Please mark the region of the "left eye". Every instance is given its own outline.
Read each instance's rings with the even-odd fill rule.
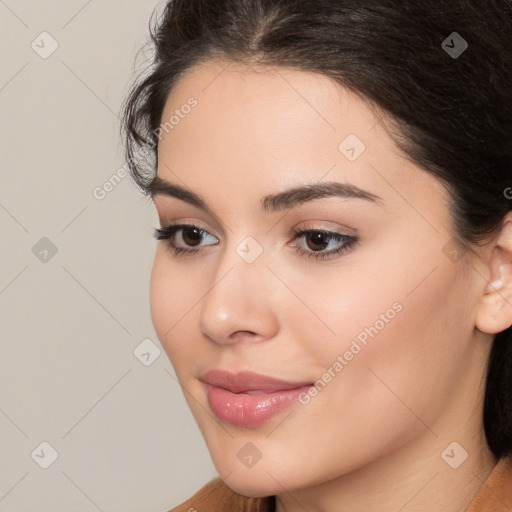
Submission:
[[[332,242],[335,242],[335,246],[338,245],[338,247],[325,252],[322,251],[326,250],[321,248],[317,251],[314,247],[312,251],[306,250],[298,246],[296,250],[300,254],[318,259],[320,258],[325,259],[334,255],[335,256],[347,251],[358,243],[358,238],[354,236],[336,232],[324,230],[309,229],[307,230],[302,230],[294,231],[295,238],[301,238],[305,237],[306,241],[312,241],[313,245],[328,245]]]
[[[155,230],[155,237],[159,240],[167,240],[170,247],[174,249],[180,249],[182,248],[177,247],[174,240],[177,233],[181,231],[181,237],[184,242],[193,246],[202,240],[204,234],[214,237],[201,228],[193,225],[171,225],[163,228]],[[197,250],[181,249],[186,252],[198,252]]]
[[[166,240],[169,248],[173,251],[175,255],[190,255],[201,252],[204,249],[191,249],[188,247],[198,247],[205,236],[209,236],[215,240],[218,240],[200,227],[190,224],[183,224],[179,225],[171,225],[161,228],[155,229],[154,235],[157,240]],[[330,256],[339,254],[349,249],[358,242],[357,237],[336,232],[318,229],[309,229],[307,230],[297,230],[293,232],[294,236],[294,240],[304,238],[312,242],[313,246],[323,246],[334,242],[338,247],[327,251],[321,248],[317,250],[318,247],[313,247],[311,251],[303,249],[299,244],[296,248],[296,252],[309,257],[320,258],[324,259]],[[179,247],[176,242],[177,233],[180,233],[182,242],[186,247]]]

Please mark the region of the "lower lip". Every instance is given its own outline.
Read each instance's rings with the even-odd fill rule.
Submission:
[[[311,385],[302,386],[298,388],[267,393],[256,394],[240,393],[233,393],[223,388],[217,387],[210,384],[206,384],[207,398],[211,408],[218,418],[230,424],[238,426],[251,427],[259,425],[265,422],[296,402],[302,393],[307,393]]]

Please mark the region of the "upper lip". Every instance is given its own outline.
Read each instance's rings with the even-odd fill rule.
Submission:
[[[271,392],[294,389],[308,385],[311,385],[311,382],[290,382],[259,374],[248,371],[233,373],[218,369],[214,369],[207,372],[200,378],[203,382],[226,389],[234,393],[250,391],[262,391]]]

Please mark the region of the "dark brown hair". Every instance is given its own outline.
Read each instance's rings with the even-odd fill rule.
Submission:
[[[512,185],[512,5],[510,0],[364,0],[170,0],[155,27],[150,27],[151,45],[155,52],[151,64],[138,78],[123,105],[122,127],[126,158],[134,181],[146,194],[157,167],[158,130],[168,95],[185,74],[210,59],[221,58],[240,63],[287,67],[318,73],[330,77],[384,112],[390,123],[393,138],[406,157],[440,179],[450,192],[455,239],[463,250],[473,251],[471,246],[484,243],[502,227],[503,218],[512,208],[512,200],[506,192]],[[495,336],[488,362],[483,421],[489,447],[497,457],[512,453],[512,327]],[[143,148],[149,149],[148,158],[136,157]]]

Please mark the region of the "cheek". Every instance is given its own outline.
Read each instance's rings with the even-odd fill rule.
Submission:
[[[325,400],[360,408],[352,399],[359,396],[366,403],[374,403],[377,398],[385,403],[400,402],[399,398],[434,415],[438,412],[461,368],[459,360],[470,337],[471,329],[468,306],[461,298],[463,284],[456,274],[454,266],[444,255],[433,239],[428,252],[417,249],[417,254],[412,254],[410,242],[405,248],[396,243],[388,252],[380,251],[378,260],[357,263],[364,272],[333,272],[329,280],[325,279],[323,286],[315,288],[304,283],[303,293],[307,290],[307,304],[323,319],[324,327],[318,322],[297,321],[297,313],[290,312],[289,323],[295,318],[298,339],[304,340],[309,359],[314,361],[314,378],[321,379],[319,395],[324,394]],[[324,382],[329,391],[323,391]]]
[[[350,349],[351,342],[359,345],[360,351],[352,357],[341,372],[342,378],[337,381],[337,389],[332,391],[337,402],[358,409],[360,405],[353,399],[358,396],[363,402],[378,406],[366,416],[369,424],[380,416],[383,420],[393,409],[397,417],[401,410],[403,422],[413,422],[421,429],[423,424],[410,413],[412,409],[425,423],[430,424],[440,413],[454,387],[461,364],[460,358],[463,353],[464,334],[467,312],[458,300],[457,285],[450,267],[445,263],[440,265],[418,288],[410,287],[407,292],[403,293],[403,280],[384,279],[372,295],[371,303],[363,308],[364,312],[354,312],[354,320],[350,320],[350,329],[343,339],[343,349]],[[391,315],[388,308],[394,304],[398,306]],[[387,322],[378,319],[383,312]]]
[[[326,455],[316,459],[331,460],[344,471],[352,464],[356,466],[366,457],[371,459],[397,448],[424,431],[439,418],[456,386],[460,349],[454,342],[459,326],[453,319],[458,317],[460,325],[465,323],[464,306],[459,305],[456,280],[451,265],[441,261],[433,274],[411,293],[410,278],[419,274],[412,268],[401,267],[406,276],[394,272],[382,277],[370,291],[364,286],[358,288],[345,279],[344,288],[332,293],[319,311],[328,325],[334,328],[336,335],[318,335],[318,325],[296,324],[303,329],[297,339],[309,339],[307,358],[315,369],[313,377],[319,380],[317,394],[301,407],[294,421],[285,422],[272,434],[273,450],[282,440],[284,448],[279,455],[293,465],[293,453],[300,453],[305,444],[314,444],[314,452]],[[308,294],[309,305],[321,300],[321,295]],[[311,471],[322,475],[323,465]],[[341,286],[341,280],[329,286]],[[348,351],[349,357],[340,360]],[[380,318],[381,313],[388,322]]]
[[[404,333],[421,319],[422,311],[410,312],[418,305],[407,296],[412,288],[411,284],[421,272],[416,267],[408,268],[402,265],[388,264],[397,262],[400,256],[392,249],[386,253],[381,249],[372,254],[369,250],[363,256],[356,255],[337,264],[322,269],[319,264],[313,273],[295,273],[281,269],[283,278],[301,301],[300,303],[290,294],[279,302],[280,323],[294,332],[290,337],[294,343],[301,345],[309,362],[314,362],[316,373],[322,372],[335,362],[338,356],[346,353],[349,361],[357,359],[361,364],[373,354],[377,356],[380,352],[379,345],[388,350],[383,340],[392,333],[395,338],[399,332]],[[435,289],[426,294],[436,293]]]
[[[163,249],[159,247],[155,255],[150,280],[150,309],[153,326],[158,337],[171,362],[176,369],[180,369],[180,364],[176,365],[189,343],[180,344],[178,340],[186,340],[186,331],[191,332],[190,323],[198,312],[194,306],[199,300],[201,295],[195,287],[194,282],[187,274],[179,271],[179,266],[171,262]]]
[[[162,263],[162,258],[159,254],[159,249],[156,250],[150,280],[150,308],[152,321],[156,332],[162,344],[164,341],[163,333],[173,324],[168,321],[167,313],[174,310],[169,302],[175,300],[175,292],[170,285],[171,274],[165,271],[165,267]]]
[[[378,331],[389,330],[389,325],[395,323],[397,318],[407,316],[411,321],[420,322],[422,317],[429,314],[427,309],[433,304],[433,316],[443,310],[435,307],[449,293],[454,281],[453,267],[443,255],[439,239],[434,237],[430,239],[415,225],[411,226],[405,222],[382,234],[378,233],[364,240],[361,248],[329,265],[317,264],[311,272],[297,272],[283,267],[282,272],[287,282],[307,308],[293,300],[295,309],[289,313],[287,326],[301,323],[309,333],[316,329],[316,337],[323,340],[321,344],[315,342],[314,346],[325,349],[329,346],[336,350],[342,350],[357,334],[364,341],[366,329],[376,325]],[[304,315],[297,315],[297,305],[304,311]],[[427,245],[428,250],[422,250]]]
[[[444,256],[440,237],[426,238],[424,232],[417,234],[406,232],[384,244],[376,242],[374,249],[367,249],[348,263],[346,268],[341,267],[339,272],[333,271],[329,277],[324,279],[321,293],[309,293],[310,299],[334,333],[332,337],[335,346],[337,341],[345,344],[357,336],[363,343],[369,339],[385,338],[383,334],[393,332],[396,339],[393,345],[411,346],[407,333],[421,339],[424,333],[436,331],[442,323],[443,329],[455,325],[453,321],[459,318],[456,311],[464,311],[467,319],[467,306],[461,303],[460,288],[462,283],[453,264]]]

